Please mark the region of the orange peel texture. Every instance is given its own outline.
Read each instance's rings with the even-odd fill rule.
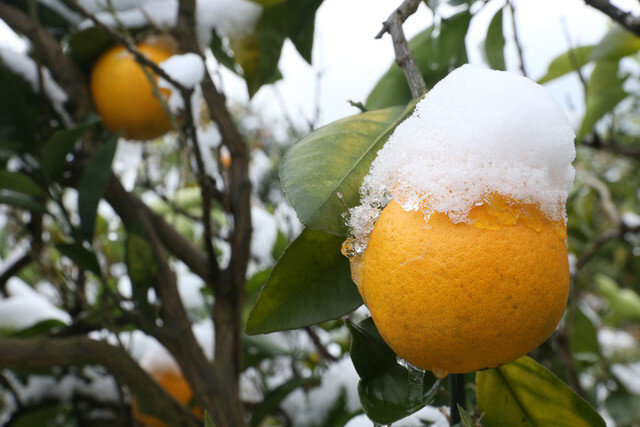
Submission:
[[[132,54],[122,46],[115,46],[102,55],[94,65],[91,75],[91,91],[94,104],[106,127],[113,132],[121,131],[123,136],[128,139],[141,140],[149,140],[163,135],[172,129],[171,122],[160,102],[154,93],[153,87],[143,69],[136,61]],[[140,52],[153,62],[157,64],[169,58],[174,52],[160,45],[140,44],[138,48]],[[171,91],[165,89],[159,89],[162,96],[167,97]]]

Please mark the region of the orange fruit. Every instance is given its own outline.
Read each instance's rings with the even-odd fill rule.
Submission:
[[[121,131],[123,136],[128,139],[141,140],[147,140],[159,137],[171,130],[172,126],[170,120],[154,92],[153,87],[143,69],[130,52],[123,46],[115,46],[102,55],[97,61],[93,68],[91,75],[91,91],[94,104],[106,127],[113,132]],[[164,45],[139,44],[138,48],[147,58],[157,64],[169,58],[174,52]],[[160,89],[160,94],[166,98],[169,94],[168,89]]]
[[[181,404],[188,407],[192,400],[193,394],[191,389],[181,372],[174,369],[166,369],[158,371],[154,371],[150,374],[159,385],[172,397]],[[134,417],[140,425],[151,427],[164,427],[168,425],[153,416],[142,414],[138,408],[135,398],[132,403],[132,408]],[[203,416],[202,409],[196,407],[191,411],[202,420]]]
[[[464,373],[494,367],[513,361],[541,344],[554,330],[562,316],[567,302],[569,287],[569,271],[566,246],[566,228],[563,221],[551,221],[534,205],[518,203],[501,196],[494,196],[490,202],[474,207],[469,213],[470,223],[453,223],[446,214],[435,212],[428,219],[419,211],[406,211],[393,200],[384,209],[375,223],[367,248],[361,256],[351,259],[352,275],[382,337],[397,354],[413,365],[443,377],[450,373]],[[348,253],[348,240],[343,251]]]

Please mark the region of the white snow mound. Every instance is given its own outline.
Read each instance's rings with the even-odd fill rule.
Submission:
[[[349,226],[357,242],[365,242],[381,209],[393,198],[407,211],[420,210],[428,217],[433,212],[446,213],[453,222],[467,222],[467,214],[472,207],[489,201],[492,195],[497,193],[519,202],[536,204],[552,221],[565,218],[565,203],[576,173],[571,163],[575,157],[574,132],[562,108],[545,88],[519,75],[465,64],[439,82],[417,105],[413,114],[399,125],[374,160],[361,188],[362,204],[350,210]]]

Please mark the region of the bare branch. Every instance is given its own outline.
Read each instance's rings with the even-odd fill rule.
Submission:
[[[600,11],[621,25],[626,29],[640,37],[640,17],[634,15],[629,12],[625,12],[609,2],[609,0],[585,0],[586,4]]]
[[[0,337],[0,366],[12,369],[37,369],[66,366],[102,365],[120,382],[128,385],[136,396],[141,406],[173,425],[200,425],[196,417],[186,408],[178,403],[172,398],[125,352],[119,348],[101,341],[97,341],[84,337],[77,337],[60,339],[42,338],[21,339]]]
[[[412,98],[418,98],[428,89],[413,54],[409,47],[405,37],[402,25],[410,15],[416,12],[421,0],[405,0],[389,17],[383,24],[381,31],[374,37],[378,39],[388,32],[392,37],[396,59],[396,63],[400,66],[404,73],[411,92]]]

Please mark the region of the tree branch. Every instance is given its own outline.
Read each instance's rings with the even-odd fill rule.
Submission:
[[[626,29],[640,37],[640,17],[634,15],[629,12],[625,12],[609,2],[609,0],[585,0],[586,4],[600,11],[621,25]]]
[[[97,341],[84,337],[77,337],[60,339],[42,338],[21,339],[0,337],[0,366],[12,369],[26,369],[30,370],[64,366],[103,365],[120,382],[128,385],[136,396],[142,407],[165,420],[172,425],[199,425],[199,422],[191,412],[172,398],[125,352],[119,348],[101,341]]]
[[[518,29],[516,21],[515,7],[513,5],[512,1],[508,0],[507,5],[511,15],[511,19],[514,41],[516,48],[519,60],[520,69],[523,76],[528,77],[528,75],[525,64],[523,50],[519,35]]]
[[[582,140],[582,145],[595,149],[611,152],[617,154],[622,155],[629,158],[640,160],[640,149],[635,148],[626,146],[622,146],[611,140],[604,142],[598,134],[594,133]]]
[[[419,98],[427,89],[427,87],[420,70],[417,65],[415,58],[407,43],[404,33],[402,25],[410,15],[416,12],[421,0],[405,0],[389,17],[383,24],[381,31],[374,38],[379,39],[387,32],[391,35],[394,47],[396,62],[403,71],[411,92],[412,98]]]

